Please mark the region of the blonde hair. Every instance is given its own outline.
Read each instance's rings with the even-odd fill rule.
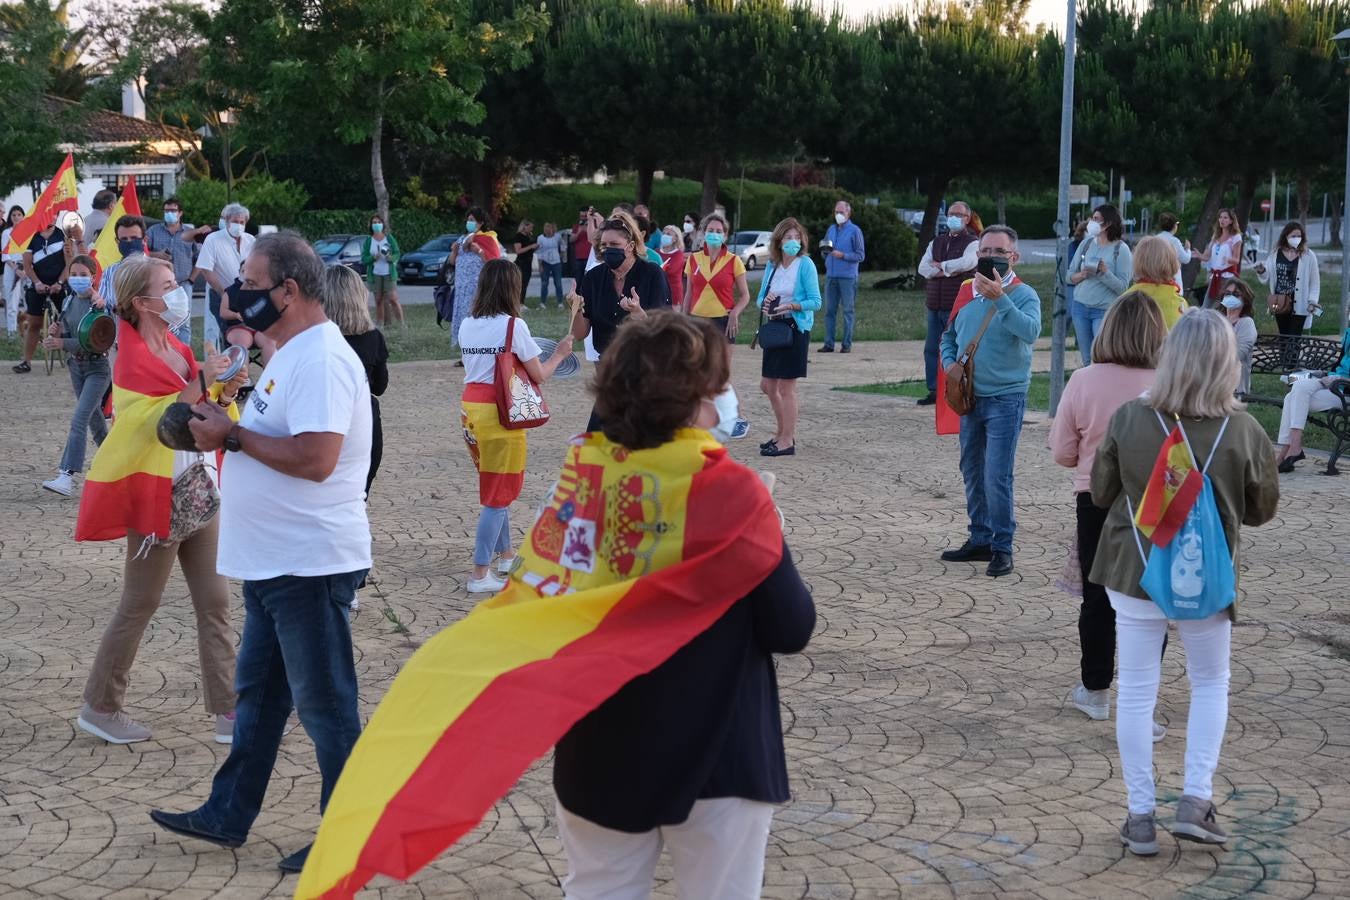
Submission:
[[[138,297],[148,296],[147,292],[151,289],[155,270],[159,267],[173,268],[168,261],[144,255],[137,255],[121,260],[113,277],[113,284],[117,315],[134,326],[138,323],[138,315],[133,301]]]
[[[1093,364],[1108,363],[1139,369],[1152,369],[1156,364],[1159,352],[1168,332],[1156,302],[1142,291],[1131,291],[1118,298],[1109,308],[1100,330],[1093,340],[1091,354]]]
[[[683,249],[683,234],[680,228],[673,225],[668,225],[661,229],[661,234],[666,234],[671,236],[673,240],[671,246],[677,249]]]
[[[1148,402],[1155,409],[1165,414],[1196,418],[1218,418],[1227,416],[1243,407],[1234,396],[1240,377],[1234,328],[1216,310],[1191,310],[1176,323],[1163,344]]]
[[[778,223],[773,230],[769,243],[769,257],[776,265],[784,265],[782,245],[787,233],[796,228],[801,238],[801,248],[796,256],[808,255],[809,243],[809,236],[798,220],[792,217],[788,217]]]
[[[724,233],[729,234],[730,230],[729,224],[725,216],[717,212],[712,212],[703,217],[698,228],[700,232],[706,232],[709,224],[716,222],[722,225]]]
[[[1156,236],[1149,236],[1141,239],[1135,247],[1133,255],[1133,280],[1137,283],[1166,284],[1173,283],[1180,265],[1178,256],[1170,240]]]
[[[328,318],[336,324],[343,335],[358,335],[371,331],[374,327],[367,307],[367,287],[360,275],[346,266],[334,265],[326,268],[321,279],[320,294],[324,311]]]

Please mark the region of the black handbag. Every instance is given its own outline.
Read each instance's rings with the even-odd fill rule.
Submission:
[[[790,317],[771,319],[765,322],[762,304],[761,303],[759,323],[755,337],[751,342],[752,349],[756,346],[764,350],[775,350],[787,348],[793,345],[796,330],[795,323]],[[766,269],[764,284],[769,284],[772,277],[772,269]]]

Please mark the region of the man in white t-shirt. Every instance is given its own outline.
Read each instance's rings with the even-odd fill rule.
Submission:
[[[369,387],[362,364],[325,313],[318,295],[324,266],[308,243],[295,233],[279,233],[259,238],[244,263],[242,287],[233,301],[245,324],[275,341],[277,348],[235,424],[212,403],[197,404],[193,433],[202,451],[227,450],[221,478],[219,573],[243,581],[245,621],[236,667],[237,704],[232,750],[215,777],[209,801],[192,813],[151,812],[152,818],[167,830],[232,848],[243,843],[261,807],[280,741],[293,706],[314,744],[321,775],[320,812],[324,809],[360,731],[356,677],[348,612],[356,587],[371,564],[371,539],[364,501],[372,428]],[[310,848],[304,847],[279,862],[283,871],[299,872]]]

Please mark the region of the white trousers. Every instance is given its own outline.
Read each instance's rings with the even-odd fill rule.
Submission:
[[[737,797],[697,800],[686,822],[635,834],[603,828],[556,805],[559,831],[570,869],[562,884],[566,900],[644,900],[650,896],[655,870],[663,845],[670,849],[677,895],[682,900],[755,900],[761,896],[765,853],[774,806]]]
[[[18,275],[17,270],[9,263],[4,264],[3,278],[0,284],[5,302],[5,321],[7,334],[13,335],[17,331],[18,323],[18,316],[22,299],[22,292],[15,290],[21,280]]]
[[[1156,801],[1153,762],[1152,726],[1160,679],[1162,645],[1169,623],[1153,601],[1130,597],[1108,589],[1108,596],[1116,615],[1118,666],[1117,697],[1117,739],[1130,814],[1153,813]],[[1212,782],[1227,724],[1231,622],[1226,611],[1201,620],[1178,620],[1176,624],[1185,648],[1187,674],[1192,689],[1186,739],[1184,793],[1205,800],[1212,799]]]
[[[1321,386],[1320,381],[1315,379],[1306,379],[1294,382],[1284,400],[1277,444],[1287,446],[1289,442],[1291,429],[1303,429],[1306,425],[1307,418],[1310,412],[1319,412],[1341,407],[1341,399],[1330,390]]]

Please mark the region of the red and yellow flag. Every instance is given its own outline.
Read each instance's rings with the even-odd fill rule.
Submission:
[[[406,879],[465,834],[570,727],[637,676],[655,669],[759,584],[782,559],[782,536],[772,500],[756,475],[735,461],[705,432],[686,428],[660,448],[630,452],[595,433],[575,438],[551,497],[524,539],[520,564],[505,590],[426,643],[404,667],[362,734],[335,788],[296,891],[299,898],[350,897],[378,873]]]
[[[56,221],[59,213],[66,211],[76,211],[78,207],[78,185],[75,174],[72,157],[69,153],[27,215],[13,230],[10,243],[4,252],[8,254],[17,254],[22,252],[36,233],[43,230]]]
[[[1203,489],[1204,478],[1179,427],[1175,427],[1162,444],[1135,517],[1135,525],[1155,545],[1161,547],[1167,545],[1180,529]]]
[[[101,231],[91,254],[98,265],[98,270],[95,274],[95,285],[101,280],[102,274],[107,268],[123,258],[118,246],[115,224],[123,215],[142,216],[134,177],[129,177],[122,193],[110,212],[107,224]]]
[[[114,540],[124,537],[129,529],[163,539],[169,533],[175,453],[157,439],[156,426],[164,411],[176,400],[187,382],[147,348],[137,329],[124,321],[118,321],[118,350],[113,369],[113,405],[116,415],[113,426],[94,457],[82,492],[75,533],[76,541]],[[186,346],[171,338],[170,342],[186,359],[192,380],[197,377],[198,364]]]

